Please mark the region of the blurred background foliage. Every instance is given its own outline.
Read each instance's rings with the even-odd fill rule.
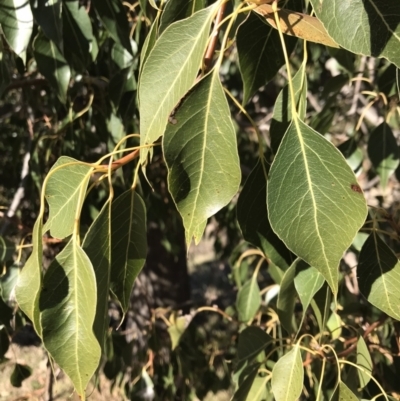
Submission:
[[[139,132],[136,94],[141,56],[157,12],[147,0],[134,1],[70,0],[54,2],[55,14],[31,2],[34,22],[25,46],[17,52],[7,30],[14,1],[6,0],[0,6],[0,24],[3,29],[0,42],[0,251],[2,265],[0,311],[0,372],[12,365],[13,374],[1,379],[19,387],[25,378],[36,373],[24,365],[19,365],[9,350],[11,342],[23,346],[41,346],[28,322],[16,308],[12,291],[19,270],[29,253],[29,248],[16,248],[28,242],[38,210],[42,183],[52,164],[63,154],[91,163],[111,150],[125,135]],[[132,293],[130,311],[119,329],[121,313],[116,304],[110,302],[110,326],[106,353],[100,375],[108,380],[106,386],[102,380],[93,385],[102,391],[93,393],[93,399],[119,399],[124,396],[132,400],[226,400],[232,397],[242,369],[255,369],[270,351],[269,369],[282,353],[269,347],[249,356],[240,346],[249,341],[257,348],[260,332],[267,332],[277,341],[283,341],[288,332],[279,324],[276,291],[283,274],[282,270],[265,262],[258,266],[257,253],[241,258],[244,253],[255,249],[243,239],[236,217],[237,198],[209,221],[204,239],[198,247],[186,250],[182,224],[166,187],[166,169],[160,149],[156,147],[154,161],[148,166],[147,177],[152,186],[141,176],[141,190],[147,205],[149,256]],[[308,82],[306,122],[337,145],[356,173],[372,208],[384,231],[389,232],[388,244],[399,253],[399,193],[398,142],[400,130],[397,68],[384,59],[355,55],[345,50],[308,43],[306,73]],[[327,323],[332,331],[325,334],[339,355],[350,355],[349,348],[363,335],[373,362],[373,375],[395,398],[400,392],[400,326],[366,302],[359,292],[353,268],[366,234],[361,233],[343,261],[338,320]],[[247,101],[246,109],[261,130],[265,144],[270,144],[269,130],[276,98],[287,82],[285,69],[281,69]],[[258,162],[258,143],[253,127],[231,102],[231,110],[237,133],[243,184]],[[387,177],[385,186],[374,163],[374,132],[384,121],[388,123],[393,134],[394,174]],[[244,98],[236,45],[227,48],[221,72],[224,86],[240,101]],[[306,373],[304,388],[305,399],[316,400],[322,361],[308,353],[304,362]],[[89,227],[107,197],[107,187],[100,184],[87,197],[81,219],[82,226]],[[317,336],[320,330],[316,316],[294,299],[294,325],[301,326],[300,334],[308,333]],[[114,175],[114,188],[118,195],[132,179],[133,166],[127,165]],[[328,398],[336,388],[336,369],[333,363],[326,367],[323,393]],[[55,400],[58,394],[50,380],[30,390],[36,396]],[[45,243],[45,267],[64,245],[49,238]],[[303,61],[303,47],[294,39],[290,61],[295,71]],[[375,383],[370,380],[364,389],[364,398],[371,398],[381,393]],[[345,368],[341,380],[354,387],[356,370]],[[249,294],[245,291],[254,279],[254,269],[259,269],[257,279],[258,293]],[[176,20],[190,14],[181,1],[182,13],[172,14]],[[250,399],[251,381],[245,396],[237,393],[234,399]],[[161,28],[172,22],[165,13],[161,15]],[[3,400],[17,399],[19,394],[9,391]],[[322,287],[315,300],[324,298],[326,288]],[[254,320],[253,332],[243,325]],[[271,399],[270,395],[262,393],[257,400]],[[130,139],[125,146],[137,145],[137,139]],[[245,368],[240,358],[243,352],[247,359]],[[110,17],[106,3],[115,8]],[[201,9],[207,1],[197,2]],[[49,370],[48,376],[60,374]],[[265,157],[271,161],[271,151]]]

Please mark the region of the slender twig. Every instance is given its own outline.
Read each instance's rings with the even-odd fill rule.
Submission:
[[[214,55],[219,33],[220,24],[223,19],[225,12],[227,2],[224,2],[219,9],[215,20],[214,25],[213,31],[205,54],[204,61],[204,75],[211,69],[212,60]]]

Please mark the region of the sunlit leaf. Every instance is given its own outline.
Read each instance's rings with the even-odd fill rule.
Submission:
[[[141,74],[143,67],[157,40],[158,36],[158,15],[157,18],[151,26],[149,31],[147,35],[141,50],[140,57],[139,76],[140,78]],[[141,79],[138,81],[141,82]]]
[[[319,291],[323,285],[325,281],[321,273],[319,273],[317,269],[308,265],[303,261],[297,263],[296,271],[296,275],[294,279],[294,284],[299,297],[303,307],[304,312],[307,309],[315,295]]]
[[[90,227],[86,235],[82,245],[83,249],[89,258],[93,266],[96,278],[97,302],[95,320],[94,318],[93,330],[100,345],[104,350],[105,335],[109,324],[108,309],[110,283],[111,265],[111,228],[110,203],[108,200]]]
[[[277,73],[284,63],[284,56],[278,31],[265,23],[254,13],[250,13],[249,16],[240,26],[237,33],[237,41],[238,59],[244,87],[243,92],[243,104],[245,104],[258,89],[272,79]],[[286,36],[285,41],[286,49],[290,55],[297,42],[296,38]]]
[[[383,57],[400,67],[400,26],[399,22],[400,8],[400,3],[396,1],[386,0],[353,0],[349,2],[344,2],[341,0],[310,0],[313,6],[318,19],[322,22],[330,36],[342,47],[358,54],[377,57]],[[351,23],[349,23],[349,15],[351,18]]]
[[[169,25],[175,22],[191,16],[191,15],[205,7],[206,1],[204,0],[169,0],[166,4],[161,17],[159,30],[161,34]]]
[[[170,25],[159,38],[144,64],[141,75],[141,80],[139,89],[141,146],[151,144],[163,135],[171,112],[178,102],[192,86],[199,69],[206,46],[212,20],[216,11],[216,4],[197,12],[190,17]],[[140,160],[142,164],[146,162],[148,154],[153,154],[147,147],[141,150]]]
[[[118,43],[131,53],[132,53],[132,48],[129,37],[130,30],[126,14],[127,11],[121,1],[117,0],[93,0],[92,3],[98,15],[104,26],[114,41]]]
[[[340,317],[336,312],[332,312],[327,321],[326,325],[331,334],[332,341],[337,339],[341,336],[342,330],[342,321]]]
[[[242,362],[245,360],[251,360],[267,347],[269,343],[273,342],[272,337],[268,335],[265,331],[258,327],[252,326],[248,326],[239,334],[237,355],[238,363]]]
[[[196,244],[200,241],[208,218],[212,216],[230,201],[237,191],[240,183],[240,171],[235,132],[230,116],[230,112],[217,71],[202,79],[185,99],[174,116],[174,121],[169,123],[163,140],[164,154],[168,169],[168,180],[169,190],[183,219],[186,233],[186,240],[189,244],[194,236]]]
[[[146,211],[144,203],[139,195],[134,190],[130,189],[117,198],[112,204],[111,217],[111,239],[119,239],[116,241],[112,241],[111,256],[112,263],[111,274],[111,288],[120,303],[124,313],[126,312],[130,304],[130,296],[134,282],[144,264],[147,254],[146,223]]]
[[[342,401],[359,401],[359,398],[342,382],[340,382],[339,385],[339,400]]]
[[[57,46],[59,51],[63,52],[64,48],[63,39],[63,30],[62,7],[63,5],[61,0],[29,0],[31,5],[32,12],[35,19],[47,38]]]
[[[98,51],[97,41],[93,34],[92,24],[89,16],[84,6],[80,4],[78,0],[69,0],[64,2],[63,19],[64,45],[65,43],[64,53],[65,57],[73,68],[82,73],[90,63],[96,59]]]
[[[27,0],[2,0],[0,3],[0,23],[2,31],[8,43],[15,53],[21,57],[25,62],[25,55],[31,36],[33,28],[33,17],[30,5]]]
[[[16,299],[19,306],[32,322],[37,333],[41,336],[41,331],[39,315],[39,294],[42,283],[42,221],[40,216],[35,223],[32,235],[32,252],[19,275],[15,290]]]
[[[292,119],[291,101],[291,97],[288,84],[281,91],[278,96],[275,103],[270,129],[271,147],[274,153],[277,152],[282,139],[290,124]],[[303,62],[293,78],[294,95],[298,113],[300,118],[303,119],[306,113],[306,108],[307,82],[305,74],[305,65]]]
[[[11,373],[10,380],[11,384],[15,387],[20,387],[22,386],[22,382],[32,374],[32,370],[29,366],[16,363],[13,372]]]
[[[315,17],[288,9],[284,8],[277,11],[281,29],[283,33],[313,42],[322,44],[324,45],[338,48],[339,46],[329,35],[321,22]],[[263,16],[272,26],[276,28],[276,23],[272,7],[270,4],[263,4],[253,10]]]
[[[296,259],[290,267],[286,271],[281,281],[277,304],[277,311],[279,318],[280,322],[289,334],[293,333],[294,330],[293,325],[294,309],[296,297],[296,290],[294,284],[294,280],[296,272],[297,264],[301,262],[301,259]]]
[[[61,102],[65,103],[66,101],[68,87],[71,75],[70,67],[64,57],[55,44],[55,43],[50,40],[40,31],[33,43],[34,54],[39,70],[55,90]]]
[[[297,118],[289,127],[284,137],[271,167],[268,185],[267,201],[271,226],[289,249],[320,272],[336,295],[338,287],[338,266],[344,252],[351,244],[357,232],[364,222],[367,212],[366,201],[352,171],[339,151],[328,141]]]
[[[383,189],[386,188],[390,175],[395,171],[399,164],[400,154],[396,139],[389,125],[385,122],[384,122],[377,127],[376,127],[369,137],[368,144],[368,155],[375,169],[380,177],[380,182]],[[400,48],[400,41],[399,43],[399,50]]]
[[[366,298],[373,305],[395,319],[400,320],[400,294],[398,290],[400,283],[400,262],[393,252],[379,236],[375,230],[370,235],[364,244],[360,252],[357,273],[360,291]]]
[[[178,346],[180,339],[184,333],[190,321],[187,316],[180,316],[175,318],[173,322],[168,328],[168,332],[170,336],[173,350]],[[189,318],[190,320],[190,316],[189,314]]]
[[[44,227],[44,231],[50,230],[50,234],[56,238],[64,238],[72,234],[77,215],[79,215],[84,199],[88,182],[92,168],[89,166],[77,163],[78,161],[69,157],[62,156],[57,161],[49,172],[49,176],[45,190],[45,197],[49,205],[49,217]],[[72,165],[59,168],[67,163]],[[76,162],[77,164],[70,164]]]
[[[302,361],[299,344],[296,344],[291,350],[278,360],[273,369],[272,374],[272,390],[275,397],[276,401],[297,401],[302,391],[304,374]]]
[[[363,369],[363,370],[357,369],[358,374],[360,383],[360,387],[363,388],[368,384],[371,379],[371,375],[373,366],[370,353],[365,341],[361,335],[357,342],[357,365]],[[365,370],[370,373],[370,375],[363,371]]]
[[[98,366],[101,354],[101,349],[92,330],[96,311],[96,279],[92,265],[87,255],[77,243],[74,235],[67,245],[56,257],[49,267],[44,277],[39,303],[41,318],[43,341],[46,349],[55,361],[71,379],[78,394],[82,397],[88,383]]]
[[[238,311],[239,317],[240,322],[247,322],[253,319],[259,308],[261,303],[261,299],[260,290],[256,278],[254,276],[244,284],[237,294],[236,305]]]

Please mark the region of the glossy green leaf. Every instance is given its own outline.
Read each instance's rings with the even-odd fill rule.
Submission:
[[[276,401],[297,401],[302,391],[304,374],[302,360],[299,344],[296,344],[291,350],[278,360],[273,369],[272,374],[272,391],[275,397]]]
[[[363,371],[364,370],[370,373],[372,373],[373,366],[370,353],[365,341],[361,335],[357,342],[357,365],[361,367],[363,370],[357,369],[357,370],[360,383],[360,387],[363,388],[368,384],[371,379],[371,375]]]
[[[390,176],[396,169],[399,166],[400,154],[396,139],[389,125],[385,122],[384,122],[374,129],[369,138],[368,143],[368,155],[372,163],[380,178],[380,182],[383,189],[385,189],[387,185]],[[400,42],[399,47],[400,49]]]
[[[33,323],[35,329],[38,334],[41,335],[41,331],[39,315],[39,294],[42,283],[42,221],[40,216],[35,223],[32,236],[32,252],[19,275],[15,290],[15,294],[18,305]]]
[[[359,398],[342,382],[340,382],[339,385],[339,401],[359,401]]]
[[[364,244],[360,252],[357,273],[360,291],[369,302],[376,307],[395,319],[400,320],[400,295],[399,291],[400,275],[400,262],[396,256],[386,243],[385,243],[374,230],[370,235]]]
[[[50,230],[50,234],[56,238],[64,238],[72,234],[77,216],[79,216],[85,196],[86,190],[92,169],[92,167],[82,164],[78,164],[79,162],[72,158],[63,156],[58,159],[49,172],[49,176],[45,190],[45,197],[49,205],[49,217],[44,227],[44,231]],[[71,165],[60,167],[67,164]]]
[[[92,330],[96,311],[96,278],[89,258],[78,244],[75,235],[50,265],[44,277],[42,290],[40,296],[39,305],[41,314],[42,334],[45,347],[55,361],[71,379],[78,394],[84,399],[85,388],[98,366],[101,354],[101,349]]]
[[[144,265],[147,254],[146,223],[146,211],[144,203],[139,195],[134,190],[130,189],[117,198],[112,204],[111,219],[111,238],[119,241],[112,241],[111,256],[112,263],[111,274],[111,288],[120,303],[124,313],[126,312],[130,304],[130,296],[134,282],[139,273]]]
[[[285,329],[290,334],[294,332],[293,322],[295,301],[296,301],[296,290],[294,284],[294,279],[296,274],[297,264],[300,263],[301,259],[296,259],[290,267],[286,271],[284,275],[280,284],[280,288],[278,296],[277,307],[277,311],[279,318],[280,322]]]
[[[10,343],[9,336],[6,329],[4,325],[0,325],[0,361],[3,359],[9,348]]]
[[[322,274],[334,293],[337,294],[338,284],[338,266],[344,252],[351,244],[357,232],[364,222],[367,212],[366,202],[352,171],[339,151],[328,141],[297,118],[289,127],[271,167],[267,195],[267,201],[271,226],[289,249]],[[339,224],[346,220],[346,224]]]
[[[287,130],[292,120],[291,98],[288,84],[281,91],[278,96],[275,103],[270,129],[271,147],[273,152],[276,154],[283,137]],[[305,74],[305,64],[303,63],[293,78],[294,95],[299,115],[302,119],[305,117],[306,109],[307,82]]]
[[[212,216],[223,207],[228,204],[239,188],[241,176],[237,151],[236,134],[230,117],[230,113],[217,70],[202,79],[184,100],[174,116],[174,121],[169,122],[163,141],[164,155],[168,169],[168,186],[171,194],[183,219],[186,233],[186,240],[189,245],[194,236],[196,244],[200,241],[208,218]]]
[[[240,322],[248,322],[253,319],[257,312],[261,304],[261,299],[260,290],[256,278],[254,276],[249,280],[242,286],[238,292],[236,302],[236,306],[238,311],[239,317]]]
[[[238,364],[246,360],[250,360],[254,358],[268,346],[273,341],[272,337],[259,327],[253,326],[248,326],[239,334],[237,354]]]
[[[259,15],[251,12],[246,20],[240,26],[237,33],[237,46],[239,65],[244,87],[243,90],[243,104],[246,104],[258,89],[272,79],[273,79],[279,70],[285,62],[278,30],[265,23]],[[285,44],[288,54],[292,52],[297,42],[297,37],[285,36]]]
[[[132,54],[132,48],[129,36],[130,30],[126,14],[127,12],[122,2],[118,0],[93,0],[92,3],[98,15],[104,26],[114,41],[118,43]]]
[[[32,370],[29,366],[16,363],[13,372],[11,373],[10,380],[11,384],[15,387],[20,387],[22,386],[22,382],[32,374]]]
[[[25,55],[31,36],[33,28],[33,16],[28,0],[2,0],[0,3],[0,25],[7,42],[14,52],[25,61]]]
[[[82,245],[83,249],[89,258],[93,266],[96,279],[97,301],[96,313],[93,326],[94,333],[103,351],[104,349],[105,335],[109,325],[108,308],[110,284],[111,266],[111,213],[110,202],[107,201],[87,232]]]
[[[70,65],[78,72],[84,72],[87,66],[96,59],[98,51],[97,41],[93,34],[92,24],[89,16],[84,6],[80,4],[78,0],[68,0],[64,2],[63,17],[63,34],[65,47],[64,48],[64,55]]]
[[[272,230],[268,217],[268,213],[266,205],[266,193],[267,179],[262,163],[259,161],[248,177],[239,196],[237,204],[237,219],[244,238],[247,241],[261,249],[269,260],[281,268],[286,269],[290,266],[295,257],[286,247],[285,245]],[[267,164],[265,161],[264,166],[267,170]]]
[[[173,23],[183,19],[189,17],[196,12],[204,8],[206,4],[206,0],[169,0],[166,4],[161,17],[159,31],[161,33],[170,25]]]
[[[315,295],[322,287],[325,281],[321,273],[317,272],[319,271],[313,267],[308,265],[304,261],[300,260],[297,264],[296,271],[296,275],[294,279],[294,285],[299,296],[301,302],[303,306],[304,311],[307,309]]]
[[[160,37],[148,57],[143,67],[139,89],[141,145],[149,145],[163,135],[171,112],[178,102],[192,86],[198,73],[206,46],[212,20],[216,12],[216,4],[197,12],[188,18],[177,22],[169,26]],[[143,165],[147,160],[147,156],[152,154],[148,147],[141,149],[140,161]]]
[[[67,63],[67,62],[55,44],[55,43],[50,40],[40,31],[33,43],[34,53],[35,59],[39,70],[55,90],[61,102],[65,103],[67,98],[67,92],[71,74],[70,68]]]
[[[328,33],[340,46],[357,54],[378,57],[383,57],[400,67],[400,26],[399,22],[400,8],[400,2],[389,0],[354,0],[347,2],[340,0],[310,0],[313,6],[317,17],[320,19]],[[349,15],[351,18],[351,23],[349,23]]]
[[[62,9],[63,5],[61,0],[29,0],[31,5],[32,12],[35,20],[42,30],[47,38],[56,45],[61,53],[64,51],[63,36],[63,28]]]

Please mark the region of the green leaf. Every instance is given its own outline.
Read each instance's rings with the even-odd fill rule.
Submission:
[[[297,266],[302,260],[298,258],[293,263],[286,271],[284,275],[280,284],[280,288],[278,296],[277,307],[277,311],[279,318],[280,322],[289,334],[292,334],[294,331],[293,322],[295,301],[296,299],[296,290],[294,284],[294,282]]]
[[[383,189],[386,188],[390,175],[395,171],[399,164],[400,157],[400,153],[398,148],[396,139],[389,125],[385,121],[372,131],[368,143],[368,155],[372,163],[380,178],[380,182]]]
[[[212,216],[223,207],[228,204],[239,188],[241,175],[237,151],[236,134],[231,120],[229,107],[224,94],[217,70],[202,79],[185,99],[174,116],[174,121],[169,123],[163,140],[164,155],[168,169],[168,182],[169,190],[183,219],[186,233],[186,240],[189,245],[194,236],[196,244],[200,241],[208,218]]]
[[[359,401],[359,398],[342,382],[340,382],[339,385],[339,400],[342,401]]]
[[[29,366],[16,363],[13,372],[12,372],[10,377],[10,381],[13,386],[18,388],[22,386],[22,381],[31,376],[32,370]]]
[[[319,291],[315,295],[311,302],[311,305],[321,333],[326,330],[326,321],[329,313],[331,313],[330,308],[332,295],[328,285],[325,282]]]
[[[292,119],[291,101],[291,97],[288,84],[281,91],[278,96],[275,103],[270,129],[271,147],[273,152],[277,153],[280,143],[290,124]],[[302,63],[298,71],[293,77],[294,96],[296,101],[297,109],[300,118],[304,119],[306,112],[306,108],[307,82],[305,72],[306,64]]]
[[[111,276],[111,288],[120,303],[124,314],[130,305],[130,294],[135,280],[144,265],[147,254],[146,223],[146,212],[144,202],[134,190],[130,189],[117,198],[112,204],[111,219],[111,239],[119,239],[116,241],[112,241],[111,256],[112,263]]]
[[[0,237],[0,262],[7,262],[13,260],[13,256],[15,251],[16,251],[16,244],[11,241],[8,239],[1,236]]]
[[[239,317],[240,322],[248,322],[253,319],[257,312],[261,304],[261,296],[259,287],[255,275],[251,279],[246,282],[238,292],[236,302],[236,306],[238,311]]]
[[[346,160],[349,165],[356,174],[362,166],[362,163],[364,159],[363,153],[361,149],[359,148],[355,138],[351,138],[338,146],[338,150],[342,153]]]
[[[16,264],[14,264],[6,268],[6,270],[5,274],[0,277],[1,296],[2,296],[5,301],[7,301],[11,300],[13,291],[15,287],[17,282],[20,269],[19,268]]]
[[[273,79],[285,61],[278,30],[275,29],[268,25],[256,14],[251,12],[246,20],[240,26],[237,33],[237,46],[239,65],[244,87],[243,92],[243,104],[246,104],[258,89],[272,79]],[[288,36],[285,36],[285,44],[288,54],[292,52],[297,42],[297,38]]]
[[[141,75],[143,67],[157,40],[158,36],[158,14],[156,19],[151,26],[149,31],[144,42],[140,55],[139,78]],[[139,84],[141,81],[141,79],[139,79]]]
[[[98,51],[97,41],[93,34],[92,24],[89,16],[84,6],[80,4],[78,0],[68,0],[64,2],[63,17],[63,34],[65,47],[64,52],[65,57],[70,65],[78,72],[84,72],[87,66],[96,59]]]
[[[64,50],[63,37],[62,0],[30,0],[31,7],[34,18],[48,39],[56,45],[62,54]]]
[[[170,336],[172,349],[173,350],[178,346],[180,339],[184,333],[189,323],[187,317],[188,316],[180,316],[173,320],[175,321],[168,327],[168,332]],[[190,319],[190,314],[189,317]]]
[[[216,4],[197,12],[188,18],[170,25],[159,38],[143,66],[139,88],[141,146],[149,145],[163,135],[171,112],[178,102],[192,86],[199,69],[206,46],[212,20],[216,12]],[[141,149],[140,161],[143,165],[147,160],[147,156],[153,152],[147,148]]]
[[[96,313],[93,326],[94,333],[103,351],[104,350],[105,336],[109,325],[108,308],[111,268],[111,214],[110,201],[107,201],[87,232],[82,245],[83,249],[89,258],[93,266],[96,279],[97,301]]]
[[[366,203],[361,190],[352,171],[339,151],[328,141],[297,118],[289,127],[271,167],[268,187],[267,202],[271,226],[289,249],[322,274],[334,293],[337,294],[338,284],[338,266],[344,252],[351,244],[357,232],[364,222],[367,212]],[[347,224],[341,224],[344,220]]]
[[[71,379],[78,394],[84,398],[85,388],[98,366],[101,354],[101,349],[93,332],[93,326],[96,310],[96,280],[91,262],[86,254],[77,243],[77,239],[74,235],[63,250],[57,255],[55,260],[50,265],[44,277],[42,289],[39,302],[44,346],[55,361]]]
[[[67,92],[71,74],[70,68],[67,63],[64,57],[58,49],[54,42],[51,41],[40,31],[33,42],[34,55],[39,70],[55,90],[61,102],[66,103]]]
[[[257,377],[258,373],[258,367],[257,367],[251,371],[240,383],[232,398],[232,401],[251,401],[248,397],[249,394],[252,388],[254,382]]]
[[[14,52],[23,59],[25,63],[26,52],[31,36],[33,28],[33,16],[28,0],[2,0],[0,3],[0,25],[7,42]]]
[[[275,397],[276,401],[296,401],[300,396],[302,391],[304,374],[299,344],[296,344],[291,350],[278,360],[273,369],[272,374],[272,391]]]
[[[166,4],[161,16],[159,31],[161,33],[169,26],[173,23],[191,16],[191,15],[200,10],[204,8],[206,3],[205,0],[169,0]]]
[[[399,22],[400,8],[400,3],[395,1],[387,0],[353,0],[345,3],[341,0],[310,0],[317,16],[323,24],[328,33],[340,46],[357,54],[378,57],[383,57],[400,67],[400,26]],[[351,23],[349,23],[349,16],[351,16]]]
[[[268,213],[266,205],[267,181],[266,173],[260,160],[248,177],[239,196],[237,204],[237,219],[244,238],[247,241],[256,246],[263,251],[267,258],[276,265],[286,269],[289,267],[294,259],[294,255],[287,249],[285,245],[272,230],[268,217]],[[267,170],[267,164],[265,161],[264,166]]]
[[[262,401],[266,399],[267,393],[267,386],[266,388],[267,382],[270,380],[270,376],[259,377],[257,376],[254,380],[251,387],[249,392],[246,398],[246,401]]]
[[[120,0],[93,0],[93,4],[99,17],[107,31],[115,42],[118,43],[132,54],[132,48],[129,37],[130,30],[127,18],[127,11]]]
[[[246,360],[251,360],[257,356],[261,352],[273,341],[272,337],[259,327],[249,326],[239,333],[237,354],[238,364]]]
[[[329,331],[330,331],[332,340],[336,340],[337,339],[341,336],[342,330],[342,321],[340,317],[336,312],[332,312],[326,324]]]
[[[360,336],[357,342],[357,365],[360,366],[363,370],[358,369],[357,370],[360,383],[360,387],[363,388],[368,384],[371,379],[371,375],[369,375],[363,371],[364,370],[371,374],[373,367],[371,358],[369,350],[362,336]]]
[[[72,234],[76,220],[80,213],[85,196],[87,185],[93,168],[87,165],[81,164],[73,158],[63,156],[58,159],[49,172],[49,176],[45,190],[45,197],[49,205],[49,216],[44,228],[44,232],[48,230],[53,237],[62,239]],[[71,165],[60,167],[67,164]]]
[[[400,281],[400,262],[396,256],[386,243],[381,239],[374,230],[365,242],[361,250],[359,257],[359,263],[357,269],[357,273],[360,291],[369,302],[376,307],[395,319],[400,321],[400,294],[398,290],[398,284]]]
[[[25,314],[33,323],[35,329],[38,334],[41,335],[41,331],[39,315],[39,294],[42,283],[42,221],[40,216],[35,223],[32,236],[32,252],[19,275],[17,283],[15,287],[15,294],[17,302],[19,306]]]
[[[322,287],[325,281],[321,273],[317,272],[319,271],[313,267],[308,265],[304,261],[300,260],[297,264],[296,271],[296,275],[294,279],[294,284],[297,292],[299,296],[301,302],[303,306],[303,309],[305,312],[315,295]]]
[[[0,325],[3,325],[7,327],[10,327],[10,320],[12,319],[13,315],[13,311],[4,301],[2,296],[0,296]],[[1,361],[1,356],[0,359]]]

